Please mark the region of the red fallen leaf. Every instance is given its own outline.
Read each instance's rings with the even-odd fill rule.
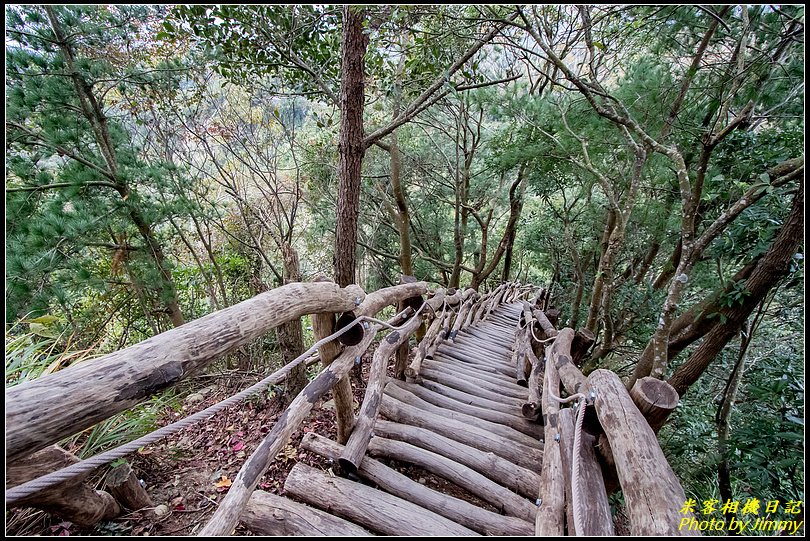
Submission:
[[[185,506],[183,504],[179,504],[174,507],[175,510],[181,511],[185,510]]]
[[[238,451],[242,450],[245,446],[245,443],[242,441],[238,441],[232,446],[232,450],[234,451]]]
[[[312,432],[312,429],[308,427],[304,427],[303,430],[304,433],[307,433]]]

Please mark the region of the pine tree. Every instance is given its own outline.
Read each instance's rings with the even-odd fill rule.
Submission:
[[[7,112],[7,320],[31,312],[46,310],[53,298],[66,309],[90,288],[109,293],[111,282],[125,285],[140,304],[154,332],[161,330],[154,314],[166,314],[176,327],[184,322],[169,262],[158,233],[160,224],[170,210],[157,202],[154,192],[168,185],[163,180],[172,170],[168,164],[148,164],[140,157],[128,108],[138,104],[128,102],[128,87],[150,83],[147,74],[160,71],[146,55],[133,53],[143,44],[138,31],[149,19],[151,8],[124,6],[18,6],[7,9]]]

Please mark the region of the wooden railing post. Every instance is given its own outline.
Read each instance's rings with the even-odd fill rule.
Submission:
[[[345,444],[350,435],[355,423],[353,394],[349,374],[341,378],[332,389],[335,410],[337,430],[337,439],[341,444]],[[327,312],[312,315],[313,332],[316,341],[335,333],[335,313]],[[341,344],[335,339],[321,346],[318,350],[322,366],[327,368],[341,352]],[[328,278],[318,277],[315,282],[329,282]]]
[[[655,434],[633,402],[624,385],[614,373],[607,370],[597,369],[588,378],[589,387],[594,390],[596,396],[594,404],[601,425],[609,441],[630,518],[631,534],[638,536],[677,535],[698,535],[699,532],[678,529],[682,519],[692,517],[679,512],[685,501],[685,493],[657,442]]]

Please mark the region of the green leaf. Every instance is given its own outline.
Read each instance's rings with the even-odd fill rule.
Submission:
[[[29,320],[24,320],[24,322],[45,325],[45,326],[54,324],[60,319],[55,316],[46,314],[37,318]]]

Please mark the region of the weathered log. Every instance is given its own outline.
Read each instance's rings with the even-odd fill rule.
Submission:
[[[534,310],[533,314],[535,320],[542,330],[546,338],[550,338],[556,336],[558,332],[554,326],[548,318],[545,312],[541,310]]]
[[[427,380],[422,380],[420,386],[441,395],[462,403],[473,405],[479,408],[505,413],[511,415],[515,415],[517,410],[516,406],[494,401],[474,395],[434,382]]]
[[[505,349],[506,351],[510,351],[512,345],[503,335],[490,332],[473,326],[465,329],[464,333],[486,341],[488,345],[495,346],[499,349]]]
[[[454,461],[467,466],[496,482],[527,498],[535,499],[539,483],[539,475],[530,470],[517,465],[492,453],[484,452],[476,448],[443,436],[430,430],[379,419],[375,424],[374,433],[378,436],[405,442],[446,457]]]
[[[691,517],[680,512],[685,500],[684,491],[659,446],[655,434],[634,404],[624,385],[614,373],[598,368],[588,378],[589,384],[596,394],[594,405],[599,420],[609,440],[629,515],[631,534],[641,536],[668,535],[696,535],[700,532],[679,529],[680,520]]]
[[[449,345],[441,349],[437,349],[438,353],[459,354],[463,354],[471,358],[472,361],[484,361],[491,364],[499,365],[505,368],[509,368],[514,372],[514,365],[509,363],[510,349],[491,346],[481,343],[481,339],[463,334],[458,336],[455,342],[452,346]]]
[[[353,310],[358,317],[363,316],[373,316],[387,306],[394,305],[402,300],[423,295],[427,292],[427,283],[423,281],[418,282],[408,283],[393,286],[375,291],[366,295],[365,299],[357,308]]]
[[[408,355],[411,350],[410,346],[407,341],[401,345],[397,348],[394,363],[394,375],[398,378],[405,379],[405,369],[408,363]],[[400,300],[397,306],[397,310],[401,311],[408,307],[412,308],[415,312],[422,306],[423,300],[421,295],[417,295]],[[417,278],[403,274],[400,278],[400,284],[415,283]],[[444,297],[444,289],[440,288],[434,292],[434,298],[440,302]],[[424,314],[419,315],[420,327],[424,324]]]
[[[329,512],[361,525],[373,531],[386,535],[420,536],[425,535],[479,535],[473,531],[419,506],[385,492],[342,478],[332,476],[298,462],[288,474],[284,487],[285,491],[311,505],[328,507]]]
[[[580,368],[581,366],[595,340],[595,336],[593,332],[586,328],[579,328],[576,332],[571,348],[571,356],[575,366]]]
[[[309,413],[317,401],[342,378],[346,375],[355,363],[355,359],[360,357],[368,348],[380,326],[376,324],[368,331],[360,344],[349,347],[304,388],[279,417],[272,429],[241,468],[229,491],[213,515],[199,535],[206,536],[230,535],[237,523],[242,510],[259,480],[281,450],[287,443],[292,434]]]
[[[558,429],[560,436],[560,449],[563,480],[565,498],[564,503],[564,510],[566,526],[566,531],[568,536],[576,536],[577,534],[575,527],[574,516],[572,486],[572,470],[574,447],[574,410],[570,407],[561,409],[558,416]]]
[[[471,309],[475,301],[475,299],[478,294],[474,289],[469,288],[464,291],[462,298],[462,304],[456,317],[453,326],[447,339],[452,342],[459,331],[465,323]]]
[[[359,476],[372,482],[385,491],[422,507],[482,534],[491,535],[528,535],[533,532],[532,525],[515,517],[509,517],[486,510],[460,499],[433,490],[413,480],[369,457],[365,457],[357,472]],[[305,449],[335,461],[342,451],[342,447],[328,438],[312,433],[304,435],[301,446]]]
[[[15,506],[27,506],[36,507],[83,527],[89,527],[101,521],[117,517],[122,509],[110,493],[95,490],[83,481],[92,472],[88,472],[58,484],[14,503]],[[6,486],[10,488],[79,462],[78,457],[55,445],[36,452],[22,460],[8,463],[6,470]]]
[[[544,363],[535,354],[532,348],[527,348],[527,355],[530,360],[532,368],[530,374],[528,382],[528,395],[526,403],[522,404],[521,411],[522,415],[528,419],[535,420],[541,418],[542,408],[542,393],[544,370]]]
[[[542,461],[542,451],[538,448],[530,448],[522,444],[504,445],[503,438],[492,433],[474,426],[470,426],[398,401],[388,395],[384,395],[381,405],[380,411],[387,419],[397,422],[427,429],[459,442],[476,448],[486,452],[491,452],[519,466],[529,469],[535,469]]]
[[[455,380],[460,384],[467,384],[478,388],[482,391],[498,394],[505,398],[510,398],[517,401],[521,404],[526,400],[527,392],[516,391],[496,383],[492,383],[482,378],[472,376],[457,370],[451,374],[447,374],[432,367],[422,366],[422,377],[443,383],[448,378]],[[448,383],[447,385],[453,386]]]
[[[377,414],[382,393],[387,380],[386,371],[389,360],[400,345],[407,342],[409,337],[421,324],[421,317],[412,317],[399,331],[392,331],[380,344],[375,352],[369,370],[367,387],[355,427],[346,445],[340,460],[341,469],[349,473],[355,473],[365,454],[366,448],[371,437],[372,428]]]
[[[549,353],[549,362],[554,365],[565,388],[569,394],[573,394],[584,392],[587,385],[587,380],[585,377],[574,364],[572,360],[570,351],[572,342],[574,337],[574,331],[568,327],[560,330]]]
[[[649,424],[654,433],[657,433],[678,405],[679,397],[675,389],[667,382],[650,377],[645,377],[636,381],[630,392],[633,401]]]
[[[373,457],[382,457],[403,461],[420,467],[444,478],[494,506],[505,514],[527,520],[534,518],[535,508],[531,502],[464,465],[437,454],[404,442],[377,437],[373,437],[369,445],[369,454]]]
[[[494,309],[500,305],[503,301],[504,297],[509,291],[510,288],[507,286],[496,292],[493,298],[491,303],[488,305],[487,310],[483,318],[485,320],[489,318]]]
[[[334,401],[338,441],[344,443],[349,438],[355,422],[354,411],[354,399],[350,380],[347,374],[335,385],[332,391]],[[313,332],[316,341],[335,333],[335,317],[333,313],[325,312],[311,315]],[[320,346],[318,350],[323,368],[329,366],[342,350],[341,344],[335,339]],[[327,278],[320,276],[316,279],[316,283],[331,282]]]
[[[527,435],[513,428],[498,423],[485,420],[472,415],[442,408],[420,398],[405,388],[390,383],[386,388],[386,394],[404,403],[418,408],[468,425],[477,427],[508,439],[512,442],[517,442],[530,447],[537,446],[538,438]]]
[[[503,374],[514,379],[514,366],[507,364],[506,359],[502,360],[492,354],[480,353],[473,348],[466,349],[466,346],[457,345],[451,348],[439,348],[434,358],[442,356],[473,364],[486,366],[494,368]]]
[[[476,296],[472,303],[465,319],[462,323],[461,327],[466,328],[470,326],[474,321],[476,311],[480,309],[481,302],[485,299],[485,295]]]
[[[153,507],[154,505],[150,497],[140,482],[129,464],[125,463],[114,467],[106,477],[106,486],[118,502],[126,508],[134,511],[149,507]]]
[[[342,289],[332,283],[295,283],[282,286],[153,337],[131,347],[85,362],[79,363],[58,372],[6,389],[6,451],[8,460],[13,460],[43,448],[135,405],[157,392],[171,386],[286,321],[308,314],[351,310],[366,297],[362,289],[353,285]]]
[[[562,536],[564,532],[564,480],[562,468],[559,435],[559,403],[550,397],[551,393],[559,397],[560,380],[556,369],[551,362],[546,364],[543,392],[543,413],[545,433],[545,437],[539,496],[540,504],[537,511],[535,526],[535,535],[540,536]]]
[[[481,387],[468,381],[445,374],[431,370],[422,369],[423,385],[427,386],[427,381],[432,381],[457,390],[469,394],[507,405],[514,408],[515,413],[520,410],[525,400],[517,399]]]
[[[441,324],[437,336],[432,339],[425,353],[425,357],[430,357],[432,358],[439,346],[446,341],[450,331],[451,323],[453,316],[453,312],[449,310],[442,315]]]
[[[504,375],[498,372],[493,373],[488,371],[483,367],[480,369],[471,364],[443,357],[439,357],[435,359],[427,359],[425,362],[425,368],[443,371],[450,373],[455,373],[470,378],[483,380],[499,388],[503,387],[512,390],[517,397],[522,397],[526,394],[525,390],[512,380],[506,379]]]
[[[408,359],[410,351],[409,340],[408,338],[396,350],[395,360],[393,369],[395,377],[399,379],[405,379],[405,374],[408,364]],[[432,298],[424,301],[426,305],[418,316],[420,323],[419,329],[423,329],[424,323],[426,317],[431,317],[437,308],[440,307],[445,297],[445,290],[439,287],[433,294]],[[401,278],[403,281],[410,280],[415,280],[415,278],[403,275]],[[423,338],[424,332],[418,332],[417,337],[417,342]],[[421,299],[421,297],[413,297],[404,301],[407,302],[412,302],[416,299]],[[421,302],[419,306],[414,305],[410,307],[418,311],[422,306]],[[397,308],[401,310],[405,308],[405,304],[400,303]]]
[[[270,536],[367,536],[373,535],[363,528],[350,522],[320,510],[268,492],[256,490],[251,496],[240,521],[252,532],[259,535]]]
[[[494,354],[465,343],[456,342],[452,347],[439,348],[433,358],[443,357],[450,358],[467,363],[493,368],[504,375],[508,376],[510,380],[514,378],[514,365],[508,364],[508,359],[505,354]]]
[[[424,337],[419,344],[414,360],[411,363],[405,370],[405,376],[408,381],[417,381],[419,378],[419,373],[422,362],[427,355],[428,349],[437,338],[448,313],[443,312],[440,316],[434,319]]]
[[[469,363],[449,357],[443,356],[438,356],[435,358],[425,360],[426,366],[431,365],[440,370],[444,370],[451,373],[456,369],[474,376],[482,376],[482,378],[497,384],[503,383],[509,385],[515,388],[520,388],[517,384],[507,376],[490,366]]]
[[[595,449],[596,437],[583,430],[580,436],[581,441],[580,456],[580,477],[579,484],[580,492],[583,496],[582,504],[583,514],[582,527],[584,536],[610,536],[614,535],[613,521],[610,506],[608,500],[603,473],[597,458]]]
[[[521,386],[526,387],[528,386],[527,377],[527,370],[528,362],[527,351],[529,343],[528,327],[526,327],[517,332],[515,347],[513,357],[512,359],[516,370],[516,383]]]

